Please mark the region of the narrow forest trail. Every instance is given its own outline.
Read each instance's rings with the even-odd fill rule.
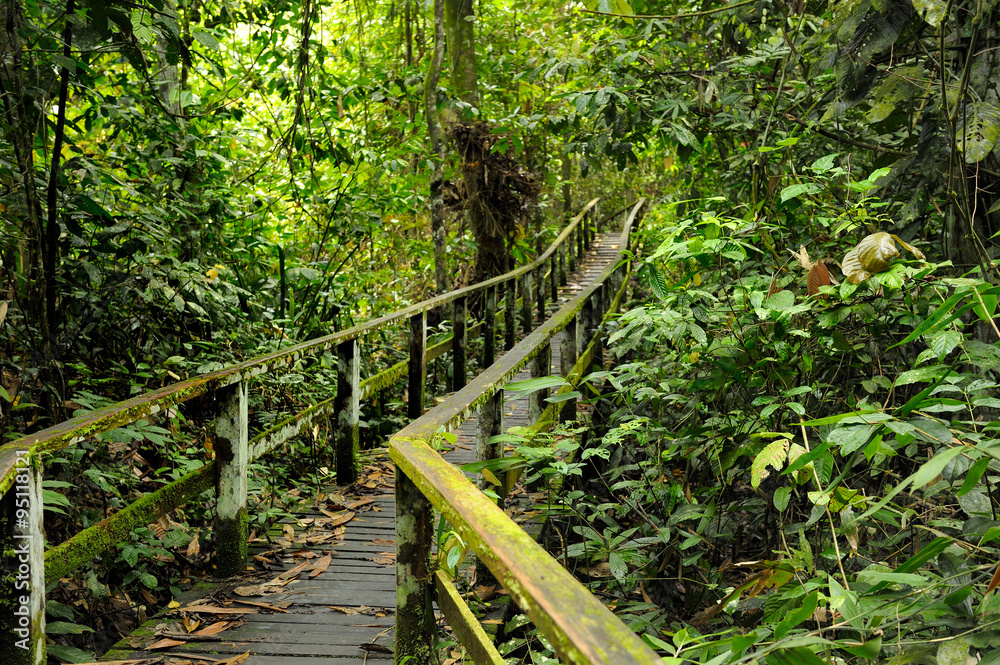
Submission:
[[[130,660],[159,659],[177,665],[245,662],[250,665],[314,665],[323,660],[339,665],[392,661],[396,599],[394,468],[385,449],[370,452],[360,481],[349,487],[334,487],[316,497],[310,509],[275,527],[266,537],[252,539],[247,574],[239,579],[206,584],[181,596],[180,606],[156,617],[119,642],[102,660]],[[547,317],[589,284],[619,256],[619,234],[599,233],[587,254],[559,292],[558,302],[548,302]],[[457,441],[441,453],[456,466],[475,461],[478,419],[473,415],[456,430]],[[527,396],[504,403],[502,428],[531,425]],[[559,343],[552,344],[550,374],[560,372]],[[530,378],[526,368],[514,380]]]

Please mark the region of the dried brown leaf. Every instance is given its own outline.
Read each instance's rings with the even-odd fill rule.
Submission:
[[[829,271],[821,260],[812,265],[807,276],[807,291],[809,295],[814,295],[818,294],[821,286],[828,286],[832,283]]]
[[[328,554],[327,555],[318,560],[310,570],[309,575],[310,579],[314,578],[326,571],[330,566],[332,559],[332,555]]]
[[[814,264],[811,260],[807,251],[804,245],[800,245],[799,253],[789,250],[792,255],[799,263],[802,268],[807,271],[811,270]]]
[[[169,638],[165,638],[157,641],[145,648],[147,650],[155,650],[174,647],[186,644],[185,641]]]
[[[218,621],[196,632],[197,635],[215,635],[233,626],[235,622],[231,621]]]
[[[319,511],[331,518],[330,522],[324,526],[335,527],[347,523],[355,517],[355,513],[352,511],[345,511],[334,513],[321,508]]]

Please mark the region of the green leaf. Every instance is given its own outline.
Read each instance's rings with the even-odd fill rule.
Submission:
[[[780,487],[775,490],[772,499],[773,497],[774,506],[780,511],[784,511],[787,507],[790,501],[791,489],[790,487]]]
[[[583,397],[579,391],[574,390],[563,393],[558,393],[548,397],[544,400],[549,403],[559,403]]]
[[[505,390],[520,391],[518,398],[541,390],[569,385],[563,377],[557,376],[546,376],[508,383],[504,386]]]
[[[74,623],[57,621],[57,622],[46,623],[45,629],[47,634],[81,634],[87,632],[95,632],[92,628]]]
[[[795,299],[794,293],[788,290],[782,290],[771,295],[766,301],[766,307],[771,310],[778,311],[783,311],[793,307]]]
[[[963,336],[958,330],[943,330],[934,335],[929,341],[929,347],[937,355],[939,360],[942,360],[963,341]]]
[[[966,473],[963,483],[956,495],[960,498],[977,486],[988,468],[990,463],[990,457],[984,456],[975,462],[972,466]]]
[[[964,112],[963,135],[958,141],[958,149],[964,153],[967,163],[976,163],[985,159],[993,150],[1000,136],[1000,110],[993,103],[981,101],[968,104]]]
[[[839,445],[841,449],[841,454],[846,456],[865,446],[877,429],[877,426],[865,425],[860,426],[853,426],[839,427],[833,430],[827,438],[827,441],[833,445]]]
[[[192,33],[192,36],[202,45],[211,50],[218,51],[220,47],[219,41],[209,31],[195,29]]]
[[[913,7],[917,12],[927,23],[936,28],[938,27],[947,14],[948,3],[942,0],[913,0]]]
[[[969,642],[964,638],[957,638],[941,643],[937,650],[936,657],[938,665],[965,665],[966,661],[969,656]]]
[[[779,439],[769,444],[756,455],[751,467],[751,484],[754,489],[758,488],[762,480],[769,475],[768,466],[772,467],[776,470],[780,470],[786,459],[790,442],[788,439]]]
[[[788,613],[785,619],[779,621],[774,630],[774,635],[775,639],[779,640],[786,635],[789,631],[810,618],[813,614],[817,606],[818,600],[818,592],[814,591],[804,598],[803,603],[801,607]]]
[[[930,483],[938,476],[939,476],[949,461],[962,453],[964,449],[961,447],[954,447],[939,452],[927,462],[922,465],[911,477],[914,489],[920,489]]]
[[[878,636],[865,642],[859,646],[843,646],[844,650],[858,657],[871,660],[877,659],[879,655],[882,643],[882,637]]]
[[[94,656],[93,654],[74,647],[56,644],[47,644],[46,649],[48,654],[70,663],[85,663],[94,661]]]
[[[647,272],[651,289],[653,293],[658,299],[662,300],[666,298],[669,290],[665,279],[657,268],[653,265],[649,263]]]
[[[767,655],[767,662],[771,665],[829,665],[828,662],[820,658],[814,653],[806,647],[795,647],[791,648],[779,649]]]
[[[780,197],[781,202],[785,202],[789,199],[796,198],[804,195],[813,193],[819,190],[819,186],[813,183],[797,183],[784,188],[781,192]]]

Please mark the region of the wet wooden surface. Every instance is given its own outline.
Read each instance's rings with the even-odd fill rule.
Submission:
[[[390,662],[392,658],[395,597],[395,517],[393,466],[383,451],[373,451],[359,483],[347,488],[332,488],[316,497],[310,509],[276,526],[269,533],[251,543],[247,574],[236,581],[181,597],[181,606],[151,621],[121,643],[104,658],[130,659],[161,658],[176,665],[241,661],[250,665],[320,665],[320,661],[340,665]],[[619,235],[601,234],[577,271],[568,277],[568,286],[560,289],[558,303],[548,303],[549,313],[591,281],[610,262],[617,259]],[[476,417],[471,417],[456,432],[458,440],[442,454],[455,465],[475,461]],[[503,429],[529,425],[527,397],[505,402]],[[176,644],[162,643],[163,634],[185,633],[198,620],[194,633],[219,631],[204,641],[178,639]],[[559,373],[559,341],[553,344],[551,374]],[[514,380],[530,378],[526,368]],[[218,608],[194,610],[189,607]]]

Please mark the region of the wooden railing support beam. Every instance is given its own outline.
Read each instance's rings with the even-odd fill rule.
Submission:
[[[467,323],[468,313],[466,296],[456,299],[453,305],[452,366],[452,390],[457,391],[466,385],[467,375],[466,363],[467,357]]]
[[[396,596],[395,665],[430,665],[433,661],[432,657],[433,633],[435,625],[430,593],[432,520],[431,505],[417,486],[397,466],[395,474],[396,520]]]
[[[517,317],[516,296],[516,283],[514,279],[509,279],[505,284],[505,323],[504,350],[508,351],[513,348],[515,342]]]
[[[496,321],[497,299],[497,289],[494,285],[486,289],[485,298],[483,336],[484,334],[483,367],[489,367],[494,363],[496,358]]]
[[[344,486],[352,484],[357,480],[360,472],[359,443],[360,389],[360,375],[359,346],[356,338],[342,343],[337,346],[338,370],[338,383],[334,406],[336,417],[336,475],[337,483]]]
[[[523,335],[527,335],[533,330],[532,299],[532,292],[533,284],[532,273],[528,272],[522,278],[520,282],[521,286],[521,320]]]
[[[550,343],[543,346],[532,360],[530,365],[531,375],[534,378],[549,376],[551,371],[552,348]],[[549,389],[543,389],[532,393],[528,396],[529,404],[529,417],[531,422],[535,422],[540,417],[546,406],[545,401],[549,394]]]
[[[559,281],[558,260],[556,254],[553,254],[549,262],[550,268],[550,277],[549,281],[551,300],[556,306],[558,303],[558,293]]]
[[[476,444],[477,461],[486,461],[501,458],[503,451],[503,444],[490,442],[491,438],[502,433],[503,427],[503,392],[502,389],[485,401],[478,414],[478,424]],[[491,485],[481,476],[479,483],[480,488],[487,488]]]
[[[213,535],[215,542],[216,574],[220,577],[231,577],[246,570],[248,530],[247,497],[247,480],[249,456],[248,439],[248,400],[247,385],[244,380],[219,390],[219,411],[215,425],[216,481],[217,496]]]
[[[577,317],[572,317],[570,321],[561,332],[559,340],[560,346],[560,373],[564,378],[569,375],[578,358]],[[575,420],[577,399],[573,398],[562,402],[559,407],[559,417],[562,422]]]
[[[424,402],[424,393],[426,382],[426,312],[420,312],[410,318],[409,368],[408,373],[408,416],[412,419],[418,418],[423,414]]]
[[[545,313],[546,299],[546,287],[543,276],[543,268],[540,266],[535,269],[534,274],[533,282],[536,299],[537,310],[539,321],[544,321],[546,317]]]
[[[38,456],[19,450],[15,466],[14,483],[0,500],[0,594],[5,603],[0,618],[0,662],[18,665],[44,665],[46,661],[45,634],[45,592],[44,539],[42,533],[42,512],[43,508],[41,463]]]

